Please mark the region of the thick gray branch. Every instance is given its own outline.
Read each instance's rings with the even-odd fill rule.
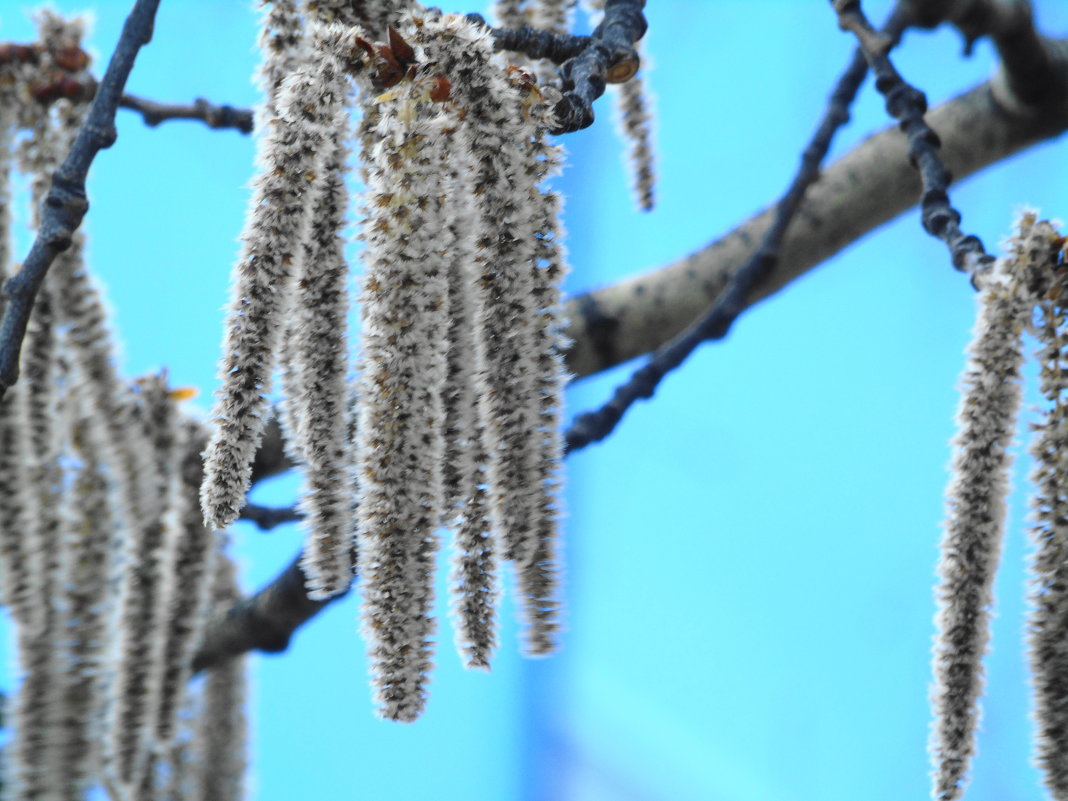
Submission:
[[[694,254],[659,270],[572,298],[567,309],[571,322],[566,334],[576,343],[568,355],[568,367],[577,377],[593,374],[652,350],[671,339],[705,311],[722,290],[730,276],[750,258],[772,221],[772,210],[762,212]],[[906,158],[907,139],[896,127],[875,134],[830,167],[810,189],[800,211],[786,235],[775,270],[749,294],[749,306],[775,292],[879,226],[915,205],[920,196],[920,180]],[[1000,77],[930,111],[927,118],[942,140],[942,155],[951,172],[960,179],[1068,128],[1068,107],[1061,103],[1019,114],[1019,99],[1008,95],[1004,79]]]

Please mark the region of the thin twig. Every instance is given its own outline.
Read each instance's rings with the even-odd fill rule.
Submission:
[[[251,522],[261,530],[269,530],[283,524],[300,521],[303,517],[295,507],[269,507],[248,503],[239,514],[239,519]]]
[[[645,0],[606,0],[604,17],[591,36],[576,36],[547,32],[528,27],[516,29],[493,29],[494,45],[498,51],[520,52],[533,59],[547,59],[560,65],[561,88],[565,93],[554,109],[558,124],[553,134],[570,133],[587,127],[594,122],[592,103],[604,93],[606,83],[624,83],[637,72],[641,60],[634,45],[645,33],[647,25],[643,12]],[[467,14],[469,21],[485,24],[484,18],[478,14]]]
[[[535,59],[545,59],[561,66],[560,72],[565,93],[556,110],[560,125],[555,133],[567,133],[587,127],[593,122],[592,102],[603,94],[605,83],[624,83],[638,70],[639,58],[633,45],[644,33],[647,24],[641,11],[645,0],[609,0],[604,20],[591,37],[559,34],[528,27],[516,29],[490,29],[496,50],[521,53]],[[170,120],[199,120],[213,129],[235,129],[246,134],[253,132],[253,110],[214,104],[202,97],[189,104],[167,104],[123,93],[118,106],[140,113],[146,124],[153,127]],[[72,82],[41,88],[49,100],[55,97],[88,97],[97,89],[91,80],[86,85]],[[0,45],[0,60],[32,61],[38,54],[35,47],[4,43]],[[486,21],[479,13],[467,14],[470,21],[486,25]]]
[[[841,28],[855,35],[874,75],[876,88],[884,96],[887,112],[898,120],[908,139],[908,153],[910,161],[920,174],[923,185],[921,204],[921,219],[925,231],[944,242],[949,250],[954,268],[972,275],[993,264],[995,258],[987,253],[979,237],[963,234],[959,225],[962,216],[950,203],[947,192],[952,177],[939,155],[940,139],[923,118],[928,108],[925,95],[905,81],[890,61],[888,51],[866,18],[858,0],[831,0]]]
[[[801,165],[792,183],[777,205],[774,221],[756,252],[732,278],[729,285],[705,314],[673,340],[658,350],[647,364],[636,371],[616,389],[611,400],[600,408],[577,416],[565,435],[568,452],[576,451],[607,436],[614,430],[627,410],[639,399],[651,397],[662,379],[685,360],[703,342],[725,337],[734,321],[744,309],[751,290],[774,269],[785,232],[803,200],[806,188],[819,177],[819,169],[837,130],[848,121],[850,106],[867,72],[865,56],[858,50],[836,85],[821,123],[802,155]],[[904,14],[894,13],[888,21],[882,39],[890,46],[898,40],[908,21]]]
[[[248,109],[237,108],[227,105],[216,105],[203,98],[197,98],[191,105],[169,104],[161,103],[124,93],[120,101],[120,107],[139,112],[147,125],[154,127],[165,121],[185,119],[201,121],[213,129],[235,129],[245,134],[251,133],[253,129],[253,112]]]
[[[534,59],[546,59],[558,65],[578,55],[589,46],[592,37],[555,33],[526,26],[516,29],[503,28],[491,30],[495,50],[520,53]],[[486,24],[483,17],[478,13],[466,15],[471,22]]]
[[[592,34],[590,43],[582,52],[565,62],[559,69],[565,94],[553,110],[559,123],[553,133],[560,134],[574,131],[590,126],[594,119],[592,103],[604,93],[606,82],[623,83],[637,72],[640,61],[635,45],[645,33],[647,24],[642,11],[646,0],[606,0],[604,11],[604,17]]]
[[[21,270],[6,281],[3,287],[5,306],[0,328],[0,396],[18,380],[21,345],[38,290],[57,255],[67,249],[88,208],[84,181],[97,152],[110,146],[116,141],[115,116],[122,92],[140,48],[150,41],[159,0],[137,0],[124,26],[123,32],[92,102],[85,124],[80,129],[70,152],[53,177],[51,186],[43,204],[40,229]]]

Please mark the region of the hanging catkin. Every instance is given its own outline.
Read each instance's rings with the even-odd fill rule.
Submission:
[[[384,44],[369,42],[360,29],[321,25],[322,20],[351,20],[356,11],[327,2],[303,6],[310,25],[305,36],[268,36],[270,58],[284,60],[285,46],[306,54],[286,61],[296,72],[266,81],[273,113],[260,160],[264,163],[239,262],[214,433],[206,453],[202,503],[207,523],[221,526],[235,517],[244,502],[269,376],[285,327],[283,420],[290,456],[304,467],[307,492],[300,502],[308,534],[301,566],[311,598],[326,598],[347,589],[357,559],[373,682],[382,715],[410,721],[423,709],[434,622],[430,614],[438,525],[456,530],[452,606],[460,648],[469,666],[486,667],[496,640],[497,570],[501,557],[513,561],[529,624],[528,653],[548,652],[556,629],[561,395],[560,282],[564,272],[557,220],[560,200],[542,187],[560,157],[546,139],[557,94],[512,67],[498,65],[489,28],[461,17],[428,10],[400,18]],[[354,400],[344,384],[345,264],[338,235],[344,223],[345,71],[355,77],[361,91],[361,176],[364,182],[360,368]],[[351,473],[357,482],[356,543],[352,535]],[[357,455],[351,471],[348,443],[353,431]],[[269,25],[284,27],[281,10]]]
[[[937,631],[934,648],[934,714],[930,742],[934,781],[933,798],[949,801],[961,797],[974,751],[983,679],[982,660],[987,647],[993,583],[1004,530],[1011,454],[1007,451],[1014,433],[1021,393],[1019,372],[1023,359],[1021,336],[1035,302],[1031,288],[1047,280],[1050,248],[1048,223],[1034,224],[1034,217],[1024,216],[1012,243],[1012,252],[988,271],[977,275],[979,311],[972,342],[968,345],[968,362],[960,382],[962,391],[947,500],[947,515],[939,568]]]
[[[1031,475],[1034,491],[1031,503],[1035,549],[1031,564],[1031,612],[1029,622],[1030,657],[1035,698],[1036,745],[1037,761],[1051,796],[1058,801],[1068,800],[1068,752],[1065,748],[1065,734],[1068,729],[1068,653],[1065,648],[1065,633],[1068,623],[1068,474],[1064,468],[1068,447],[1068,333],[1065,302],[1068,298],[1059,251],[1064,240],[1047,222],[1034,223],[1027,239],[1019,246],[1022,256],[1045,268],[1046,290],[1039,298],[1031,329],[1039,343],[1035,355],[1040,367],[1039,384],[1046,403],[1043,418],[1035,425],[1030,451],[1036,465]]]
[[[363,129],[366,208],[359,435],[359,556],[364,596],[364,619],[377,695],[384,716],[411,720],[423,706],[433,624],[429,617],[435,529],[440,519],[456,528],[452,609],[460,648],[470,667],[486,667],[494,644],[498,557],[512,558],[518,573],[536,564],[520,581],[531,595],[539,641],[531,652],[547,651],[553,610],[552,554],[558,514],[554,482],[559,463],[558,416],[562,369],[558,354],[558,289],[549,288],[563,273],[554,219],[559,203],[539,188],[555,161],[544,142],[547,103],[526,75],[496,66],[489,30],[458,16],[426,12],[390,36],[394,62],[409,73],[396,80],[391,63],[370,62]]]
[[[447,189],[441,168],[455,121],[431,95],[434,85],[406,81],[391,91],[389,99],[372,99],[376,146],[362,154],[367,188],[363,236],[366,246],[361,313],[362,371],[359,378],[358,467],[360,502],[358,513],[359,548],[364,600],[363,619],[372,662],[373,682],[381,713],[391,719],[412,720],[421,712],[425,699],[425,681],[430,665],[433,624],[431,616],[433,558],[437,547],[435,532],[443,504],[444,419],[442,397],[446,374],[448,263],[437,247],[444,228]]]
[[[304,467],[304,490],[300,502],[306,536],[302,566],[311,598],[323,599],[347,590],[352,580],[354,533],[349,475],[353,468],[352,446],[347,437],[348,354],[347,325],[349,275],[340,237],[348,201],[345,178],[348,150],[341,140],[347,132],[347,117],[340,102],[336,102],[332,117],[324,118],[324,156],[315,182],[312,220],[291,313],[288,359],[300,381],[294,397],[288,398],[298,452]],[[328,66],[338,99],[346,90],[340,66],[332,56],[323,55],[318,69]]]
[[[217,423],[205,455],[205,477],[201,501],[207,527],[220,529],[232,522],[244,505],[251,478],[252,460],[261,435],[272,371],[290,307],[294,280],[308,240],[313,186],[321,166],[320,155],[341,101],[341,88],[325,74],[298,72],[279,88],[274,103],[284,124],[269,124],[265,130],[258,159],[261,166],[242,238],[243,248],[234,271],[233,294],[219,375],[223,385],[217,392],[213,416]],[[269,60],[274,56],[288,60],[288,51],[275,51],[268,47],[266,73],[274,74]],[[328,61],[320,63],[324,71],[332,66]]]

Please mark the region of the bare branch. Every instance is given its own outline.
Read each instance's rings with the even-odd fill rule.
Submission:
[[[898,120],[909,141],[908,155],[910,163],[919,171],[922,180],[921,219],[926,232],[944,242],[949,249],[954,267],[975,277],[976,272],[991,267],[995,258],[987,254],[981,240],[973,235],[965,235],[960,228],[961,215],[950,203],[948,191],[952,178],[939,154],[940,142],[936,133],[926,122],[927,101],[924,93],[907,83],[892,64],[889,57],[889,43],[871,27],[858,0],[832,0],[841,28],[855,35],[874,75],[876,88],[884,96],[887,112]]]
[[[640,60],[634,45],[645,33],[647,24],[642,11],[646,0],[606,0],[604,10],[604,17],[592,34],[590,43],[581,53],[565,62],[560,69],[565,94],[554,110],[559,123],[556,134],[579,130],[592,124],[594,117],[592,107],[593,101],[603,94],[606,82],[626,82],[637,72]]]
[[[282,473],[292,468],[294,464],[287,454],[280,424],[276,411],[265,425],[262,437],[252,465],[252,484]]]
[[[22,342],[38,290],[57,255],[67,249],[88,208],[85,189],[85,181],[90,165],[98,152],[111,146],[116,140],[115,115],[122,92],[140,48],[150,41],[159,0],[137,0],[124,26],[123,32],[96,93],[85,123],[79,132],[68,156],[53,176],[52,184],[43,205],[41,226],[21,270],[4,283],[3,292],[5,302],[3,318],[0,322],[0,399],[6,389],[17,382],[19,357]]]
[[[560,64],[580,54],[591,42],[591,36],[577,36],[540,30],[527,26],[515,29],[503,28],[492,30],[495,50],[521,53],[532,59],[546,59],[555,64]],[[467,14],[469,21],[486,24],[484,18],[479,14]]]
[[[286,523],[300,521],[303,517],[295,507],[268,507],[249,503],[241,511],[238,519],[251,522],[262,530],[268,530]]]
[[[246,135],[253,131],[253,111],[246,109],[241,109],[226,105],[216,105],[202,98],[197,98],[191,105],[181,105],[160,103],[125,93],[120,100],[120,107],[132,110],[141,114],[146,124],[154,127],[165,121],[182,119],[199,120],[214,129],[235,129]]]
[[[719,297],[728,281],[750,258],[771,225],[775,211],[767,209],[691,255],[658,270],[576,296],[568,304],[569,326],[565,334],[575,343],[568,355],[568,369],[578,377],[597,373],[659,347],[681,331]],[[797,216],[787,231],[776,267],[747,294],[744,304],[747,308],[777,291],[871,231],[915,205],[921,194],[921,181],[907,160],[907,139],[894,127],[875,134],[823,171],[819,180],[809,190]],[[1006,99],[1003,85],[996,78],[930,111],[926,118],[941,140],[944,163],[960,179],[1068,129],[1068,107],[1059,102],[1022,110],[1014,98]]]
[[[1023,106],[1039,106],[1059,102],[1068,91],[1068,71],[1064,68],[1068,55],[1068,46],[1065,42],[1043,37],[1035,28],[1030,1],[1017,0],[905,0],[904,5],[917,24],[930,27],[946,21],[959,29],[966,41],[966,53],[970,51],[975,41],[986,35],[993,40],[1002,62],[1001,80],[1005,83],[1006,94],[1014,98]]]
[[[745,308],[745,300],[750,291],[774,269],[786,230],[801,206],[806,190],[817,179],[821,165],[839,128],[849,120],[849,109],[867,72],[864,53],[856,52],[831,94],[826,112],[809,144],[804,148],[800,166],[791,184],[776,206],[774,219],[756,251],[741,269],[733,275],[725,290],[713,303],[710,309],[681,334],[656,352],[648,363],[636,371],[614,391],[612,398],[600,408],[577,416],[566,433],[567,452],[580,449],[609,435],[619,423],[628,408],[640,399],[651,397],[662,379],[671,371],[678,367],[704,342],[725,337],[734,321]],[[885,52],[897,41],[907,22],[899,12],[892,17],[885,35],[870,31],[871,37],[878,39]]]
[[[206,631],[202,645],[193,660],[193,672],[200,672],[244,653],[255,650],[271,653],[284,651],[288,646],[292,634],[302,625],[335,600],[344,597],[344,593],[322,601],[308,600],[305,589],[305,577],[299,567],[299,556],[268,585],[252,596],[239,602],[224,615],[210,622]]]

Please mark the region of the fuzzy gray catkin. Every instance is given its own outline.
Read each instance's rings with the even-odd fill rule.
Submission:
[[[360,484],[358,518],[364,628],[372,663],[372,680],[382,716],[397,720],[413,720],[424,707],[426,675],[431,665],[432,575],[443,496],[444,421],[442,395],[446,374],[447,261],[438,247],[445,219],[442,208],[447,191],[441,170],[449,127],[456,125],[418,83],[401,83],[388,98],[372,99],[377,141],[363,156],[367,188],[363,237],[366,245],[361,314],[362,371],[359,378],[358,475]]]
[[[172,566],[164,561],[166,532],[158,514],[129,540],[122,566],[122,580],[119,590],[117,619],[119,625],[115,656],[108,689],[110,697],[103,748],[102,762],[108,788],[131,800],[142,781],[150,759],[163,674],[164,637],[157,636],[164,628],[163,608],[173,589]],[[141,383],[139,394],[130,399],[135,424],[151,455],[152,505],[157,511],[163,507],[167,483],[175,467],[173,434],[176,412],[168,399],[165,379],[154,377]]]
[[[559,630],[560,540],[560,520],[562,516],[562,477],[564,448],[562,418],[562,399],[567,377],[563,356],[567,343],[562,331],[562,280],[567,271],[566,258],[561,241],[562,231],[559,224],[562,200],[559,194],[541,190],[536,183],[530,190],[543,210],[539,227],[537,260],[532,266],[537,313],[534,327],[538,344],[539,366],[536,390],[539,401],[540,458],[537,475],[541,490],[534,508],[536,543],[532,559],[517,568],[517,580],[522,602],[522,613],[527,625],[524,637],[526,654],[533,656],[546,655],[555,649],[555,636]],[[531,140],[531,168],[536,170],[539,182],[559,171],[562,159],[561,148],[546,141],[543,127]]]
[[[64,627],[57,598],[61,593],[62,558],[56,544],[62,538],[61,493],[64,481],[61,460],[64,430],[59,423],[66,404],[57,391],[61,377],[57,346],[55,278],[46,279],[38,292],[21,353],[22,387],[13,400],[24,407],[18,415],[26,426],[25,450],[18,465],[28,497],[22,511],[34,509],[23,521],[21,555],[24,561],[14,568],[23,576],[16,582],[24,586],[32,608],[21,619],[17,609],[19,660],[24,676],[15,699],[13,716],[19,735],[9,748],[12,798],[53,799],[70,792],[64,765],[65,720],[64,689],[71,679],[64,650],[53,646]],[[65,103],[34,116],[31,133],[19,147],[19,166],[30,173],[34,225],[40,225],[40,206],[48,189],[50,176],[66,154],[81,115]],[[44,14],[39,20],[42,40],[47,47],[64,45],[80,36],[80,26],[69,27]]]
[[[437,33],[438,38],[452,36],[459,45],[449,77],[455,102],[465,110],[464,126],[459,133],[465,143],[456,157],[464,159],[474,201],[472,220],[474,247],[469,269],[473,295],[476,392],[485,448],[489,507],[504,557],[523,564],[532,555],[536,538],[532,524],[540,490],[535,477],[540,461],[536,383],[538,371],[538,344],[534,339],[535,308],[531,267],[536,257],[538,209],[531,201],[526,145],[535,126],[523,112],[520,96],[502,71],[491,65],[492,45],[487,31],[457,18],[446,23],[455,29]]]
[[[339,22],[350,24],[352,14],[356,16],[355,22],[363,26],[371,35],[371,39],[383,39],[388,25],[398,25],[406,12],[416,8],[419,4],[414,0],[360,0],[360,2],[350,6],[350,10],[339,18]],[[335,0],[330,5],[343,5]]]
[[[190,420],[178,420],[174,427],[175,442],[174,465],[168,478],[162,524],[164,532],[162,562],[168,566],[167,585],[170,591],[161,596],[160,637],[163,641],[162,668],[155,719],[154,739],[158,745],[169,746],[174,736],[177,719],[191,674],[194,653],[206,624],[216,556],[220,544],[218,534],[204,526],[198,502],[203,466],[200,456],[207,435],[202,426]]]
[[[449,335],[448,372],[444,392],[446,452],[445,456],[443,525],[454,528],[452,564],[450,574],[451,615],[457,649],[468,668],[489,670],[492,653],[497,645],[497,605],[499,594],[497,539],[490,520],[484,465],[488,459],[485,447],[485,435],[474,390],[474,368],[470,356],[474,351],[473,312],[473,291],[469,269],[471,246],[470,238],[472,205],[464,202],[468,194],[458,190],[455,198],[460,201],[451,229],[449,304]],[[461,187],[462,171],[456,166],[450,172],[450,184]]]
[[[561,363],[552,350],[559,296],[541,282],[563,274],[551,217],[559,208],[539,187],[552,159],[532,109],[550,106],[522,73],[501,70],[493,61],[489,30],[457,15],[417,14],[399,32],[425,70],[367,102],[362,129],[367,211],[362,366],[359,395],[360,570],[364,586],[364,616],[378,696],[385,716],[410,720],[425,703],[421,674],[429,667],[429,584],[434,528],[440,520],[455,527],[455,554],[451,578],[458,645],[469,667],[486,667],[496,639],[497,560],[501,554],[513,558],[519,572],[539,557],[537,575],[528,575],[544,620],[551,618],[551,552],[538,537],[552,538],[558,514],[553,476],[558,468],[559,434],[545,427],[558,415]],[[447,453],[450,467],[442,473],[437,461]],[[460,363],[473,350],[472,366]],[[539,513],[553,522],[542,527]],[[428,340],[428,325],[439,333]]]
[[[1001,550],[1011,458],[1008,448],[1014,431],[1021,394],[1019,371],[1023,360],[1021,335],[1033,303],[1026,289],[1044,265],[1028,262],[1031,232],[1025,222],[1016,238],[1016,252],[979,276],[979,313],[972,342],[968,346],[968,362],[960,382],[962,390],[947,499],[947,517],[941,548],[942,557],[939,567],[937,630],[933,662],[935,686],[932,696],[934,714],[929,747],[933,768],[933,798],[944,801],[960,798],[974,750],[983,680],[982,659],[987,648],[993,580]]]
[[[90,433],[95,412],[77,399],[64,423],[69,425],[71,456],[77,463],[73,479],[60,502],[64,521],[59,549],[62,569],[60,579],[63,634],[59,650],[66,663],[67,679],[52,691],[62,694],[63,724],[59,739],[60,751],[58,785],[65,788],[65,798],[81,798],[95,781],[104,708],[103,698],[109,659],[107,645],[110,607],[106,577],[110,575],[115,552],[112,543],[117,524],[112,507],[111,489],[107,466],[101,461],[96,441]]]
[[[1065,733],[1068,729],[1068,646],[1064,640],[1068,617],[1068,481],[1064,467],[1068,446],[1068,410],[1065,395],[1068,390],[1068,323],[1065,302],[1068,297],[1057,259],[1064,239],[1046,222],[1033,223],[1027,238],[1017,246],[1021,255],[1042,268],[1053,283],[1041,296],[1030,328],[1038,343],[1035,356],[1040,366],[1040,390],[1046,401],[1043,417],[1035,426],[1030,450],[1035,463],[1031,478],[1034,488],[1031,505],[1035,548],[1031,562],[1031,611],[1028,625],[1036,727],[1036,760],[1043,773],[1043,781],[1055,801],[1068,800],[1068,752],[1065,747]]]
[[[7,600],[16,623],[22,680],[5,723],[12,735],[4,748],[4,799],[70,801],[107,782],[114,798],[155,798],[156,766],[173,724],[174,695],[184,692],[197,627],[204,617],[194,600],[203,596],[187,563],[210,555],[211,538],[197,537],[197,476],[184,483],[183,504],[173,502],[173,481],[182,461],[199,470],[203,435],[185,448],[175,397],[160,376],[142,380],[135,391],[119,378],[103,306],[83,262],[84,234],[76,231],[69,248],[57,256],[38,298],[23,349],[22,378],[0,404],[0,511],[5,519],[0,542]],[[52,173],[82,122],[85,106],[62,100],[47,104],[36,101],[28,90],[37,70],[52,70],[61,54],[77,48],[82,25],[45,12],[39,17],[42,45],[33,63],[0,64],[0,271],[7,273],[11,159],[17,149],[17,169],[27,173],[35,202],[44,197]],[[87,78],[88,72],[65,70],[74,81]],[[11,148],[16,128],[27,133]],[[182,516],[191,526],[178,530]]]
[[[541,30],[545,30],[560,34],[568,33],[571,29],[573,13],[578,0],[539,0],[533,11],[532,26]]]
[[[340,235],[348,202],[345,179],[348,150],[343,141],[348,131],[348,119],[343,105],[335,102],[332,118],[325,118],[324,154],[315,183],[312,219],[291,314],[287,357],[300,384],[286,401],[290,408],[292,434],[298,438],[294,446],[304,465],[304,489],[299,502],[306,534],[301,565],[311,599],[324,599],[348,590],[353,578],[353,551],[355,536],[349,482],[354,456],[347,434],[348,356],[347,326],[348,298],[348,268]],[[334,83],[332,90],[339,97],[345,94],[345,78],[333,56],[323,53],[319,57],[334,62],[326,70],[320,63],[320,74]]]
[[[449,284],[448,366],[443,395],[445,410],[444,504],[442,524],[453,529],[450,580],[450,611],[456,647],[467,668],[487,670],[498,641],[497,605],[500,595],[498,537],[493,527],[488,506],[486,465],[488,461],[485,428],[477,401],[476,382],[477,366],[471,356],[476,352],[474,280],[473,265],[478,210],[467,185],[469,166],[464,159],[449,158],[446,180],[451,187],[447,240]],[[458,69],[454,62],[464,59],[464,48],[445,48],[439,55],[442,68],[452,73]],[[475,61],[485,67],[484,54]]]
[[[258,42],[262,57],[255,76],[264,100],[256,109],[256,130],[265,130],[277,116],[276,100],[279,88],[283,80],[303,66],[307,56],[299,11],[295,0],[264,0]]]
[[[238,656],[211,668],[200,691],[192,740],[189,745],[193,764],[187,768],[187,784],[191,792],[183,801],[239,801],[243,796],[244,780],[247,764],[247,722],[245,707],[247,691],[246,657]],[[240,599],[235,566],[228,554],[221,551],[217,554],[211,578],[210,604],[211,616],[221,615]]]
[[[279,114],[277,105],[278,95],[283,80],[303,68],[309,61],[307,38],[301,18],[301,11],[306,9],[308,3],[302,3],[303,8],[299,10],[294,0],[268,0],[264,4],[259,41],[262,58],[255,78],[263,100],[256,108],[256,131],[264,131],[276,124]],[[279,376],[283,397],[274,409],[284,436],[283,442],[290,460],[297,464],[302,461],[297,419],[293,413],[291,400],[299,396],[303,381],[298,373],[299,364],[283,355],[291,352],[292,321],[287,320],[282,336]],[[265,146],[267,139],[260,137],[260,147]]]
[[[649,60],[642,52],[642,66],[636,74],[618,87],[615,106],[618,126],[622,136],[629,145],[626,156],[632,175],[632,189],[638,209],[649,213],[654,207],[655,173],[653,136],[652,129],[654,116],[651,110],[651,101],[645,79],[649,70]]]
[[[494,0],[489,11],[499,27],[508,28],[519,28],[529,23],[529,13],[528,0]]]
[[[262,58],[256,76],[264,98],[256,113],[256,129],[259,133],[257,161],[261,167],[242,237],[243,250],[235,269],[233,295],[220,375],[225,384],[217,394],[216,413],[220,423],[211,451],[201,499],[206,525],[219,529],[230,523],[244,504],[253,457],[263,427],[269,379],[287,305],[292,276],[290,271],[300,249],[298,242],[306,227],[303,191],[310,168],[292,134],[278,130],[278,99],[282,82],[306,62],[307,55],[297,4],[292,0],[269,0],[264,4],[259,41]],[[283,372],[283,385],[290,378]]]
[[[205,479],[200,498],[207,527],[219,530],[235,520],[243,505],[251,480],[251,465],[262,431],[267,406],[266,396],[292,297],[294,277],[299,271],[309,230],[311,207],[324,144],[331,141],[332,126],[342,102],[343,84],[339,84],[334,59],[322,59],[311,72],[298,72],[282,83],[276,101],[279,117],[266,131],[260,156],[261,168],[242,239],[244,248],[235,268],[233,295],[219,376],[224,385],[217,391],[213,417],[217,424],[205,454]]]

